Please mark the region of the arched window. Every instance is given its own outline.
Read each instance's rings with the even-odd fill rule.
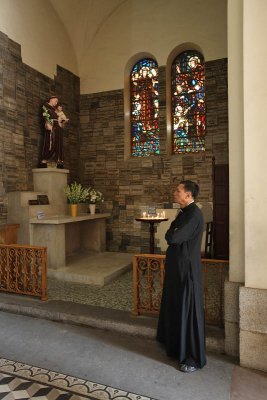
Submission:
[[[130,90],[131,94],[131,152],[132,156],[140,157],[145,156],[155,155],[160,153],[159,142],[159,132],[158,113],[159,109],[158,92],[158,67],[157,62],[152,59],[146,58],[137,62],[132,69],[130,78],[131,80]]]
[[[186,153],[205,151],[205,81],[204,58],[198,51],[184,51],[176,57],[172,65],[172,77],[171,75],[172,86],[171,90],[172,96],[172,135],[173,153],[185,154]]]

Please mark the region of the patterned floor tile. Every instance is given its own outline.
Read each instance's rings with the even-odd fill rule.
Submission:
[[[125,311],[132,311],[133,307],[133,277],[132,270],[118,277],[119,278],[103,287],[94,285],[87,285],[69,282],[66,282],[50,278],[48,280],[48,300],[54,300],[71,301],[77,303],[86,304]]]
[[[76,400],[80,399],[103,400],[154,400],[148,397],[132,393],[115,388],[109,387],[102,384],[81,379],[60,373],[55,372],[6,359],[0,357],[0,400],[26,400],[30,399],[39,400]]]
[[[41,400],[50,399],[48,400],[70,399],[74,400],[75,396],[73,394],[54,388],[50,386],[43,385],[35,382],[23,379],[6,374],[0,372],[0,399],[6,400],[13,399],[23,400],[24,399],[37,399]]]

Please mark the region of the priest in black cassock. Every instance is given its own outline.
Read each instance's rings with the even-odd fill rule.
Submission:
[[[165,238],[169,246],[166,253],[166,269],[161,304],[157,333],[157,340],[165,345],[167,355],[178,359],[180,372],[193,372],[206,365],[204,313],[202,283],[201,262],[201,248],[203,229],[204,223],[202,213],[194,201],[199,192],[199,188],[197,184],[189,180],[185,180],[180,183],[174,193],[174,199],[181,207],[179,214],[171,224],[170,227],[166,233]]]

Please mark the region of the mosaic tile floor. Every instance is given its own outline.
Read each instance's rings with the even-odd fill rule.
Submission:
[[[22,400],[32,399],[39,400],[76,400],[80,399],[103,400],[154,400],[148,397],[110,387],[97,383],[40,368],[2,358],[0,358],[0,400],[11,400],[15,399]]]
[[[70,301],[83,304],[86,304],[115,309],[126,311],[132,311],[133,307],[133,283],[132,270],[118,277],[115,281],[103,286],[87,285],[61,281],[52,278],[48,278],[48,300],[55,300]]]

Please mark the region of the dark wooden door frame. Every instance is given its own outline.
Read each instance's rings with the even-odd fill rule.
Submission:
[[[215,159],[213,156],[212,165],[213,194],[213,248],[214,258],[229,259],[229,164],[215,164]],[[216,167],[221,168],[227,175],[227,180],[221,184],[217,185],[215,174],[216,174]],[[218,186],[224,186],[227,185],[226,191],[227,189],[226,197],[218,202],[217,194],[218,192]],[[221,208],[222,216],[222,220],[218,219],[218,208]]]

